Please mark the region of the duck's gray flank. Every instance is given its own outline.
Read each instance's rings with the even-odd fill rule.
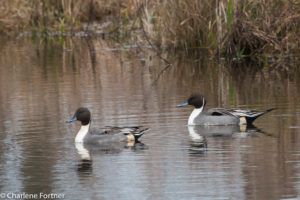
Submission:
[[[120,142],[133,141],[137,140],[149,129],[145,127],[140,126],[124,127],[117,127],[107,126],[103,128],[91,128],[91,115],[90,111],[86,108],[85,107],[81,107],[76,110],[76,111],[72,119],[65,121],[69,123],[76,121],[80,121],[81,123],[81,127],[78,132],[75,138],[75,142],[78,143],[84,143],[95,144],[111,142]]]

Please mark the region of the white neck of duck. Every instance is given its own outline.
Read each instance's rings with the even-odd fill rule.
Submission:
[[[89,131],[90,123],[86,125],[82,125],[75,138],[75,142],[78,143],[83,143],[84,141],[85,136],[87,135]]]
[[[204,107],[203,105],[201,108],[196,108],[194,109],[189,117],[188,121],[188,125],[195,125],[194,121],[197,116],[201,113]]]

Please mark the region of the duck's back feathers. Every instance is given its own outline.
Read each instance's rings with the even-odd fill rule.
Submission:
[[[264,111],[262,111],[248,110],[234,109],[230,109],[230,113],[231,113],[236,116],[241,117],[245,117],[246,121],[248,125],[252,124],[254,120],[263,115],[277,108],[271,108]]]
[[[144,127],[140,126],[126,127],[120,127],[106,126],[102,128],[91,128],[90,133],[93,136],[111,136],[120,135],[126,136],[133,135],[135,140],[136,139],[137,139],[143,135],[149,128]]]
[[[231,113],[229,109],[221,108],[210,108],[212,109],[208,109],[206,112],[207,115],[214,116],[226,116],[237,117],[237,116]]]
[[[262,115],[275,109],[277,108],[270,108],[272,109],[268,109],[264,111],[249,110],[235,109],[228,109],[228,113],[229,112],[234,115],[240,117],[258,117]]]
[[[235,109],[217,108],[215,108],[207,110],[207,114],[208,114],[212,116],[233,116],[237,118],[245,118],[248,125],[252,124],[254,120],[263,115],[277,108],[274,108],[268,109],[264,111],[249,110]]]

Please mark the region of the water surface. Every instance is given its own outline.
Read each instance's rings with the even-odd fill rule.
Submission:
[[[74,39],[66,41],[57,41],[51,40],[47,43],[25,39],[15,40],[1,40],[0,63],[0,192],[36,194],[43,193],[64,194],[64,199],[293,199],[300,198],[300,136],[299,70],[295,67],[289,70],[258,67],[254,65],[231,65],[203,58],[195,59],[164,55],[173,65],[161,72],[167,65],[149,49],[130,48],[100,40]],[[139,125],[148,126],[151,130],[142,137],[139,144],[125,144],[109,146],[80,153],[74,144],[74,138],[80,124],[76,123],[70,125],[65,123],[79,106],[87,106],[92,112],[94,126],[112,125],[117,126]],[[176,108],[177,104],[183,103],[194,92],[201,92],[207,98],[207,107],[233,107],[262,110],[274,107],[278,109],[258,119],[252,128],[224,128],[213,130],[187,127],[187,120],[192,108]],[[90,160],[86,160],[84,153],[88,153]]]

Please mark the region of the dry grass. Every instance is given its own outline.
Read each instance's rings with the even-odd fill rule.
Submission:
[[[160,47],[170,49],[182,49],[189,53],[204,50],[214,56],[227,55],[225,56],[242,57],[246,56],[253,57],[270,54],[275,55],[299,54],[300,44],[300,4],[299,0],[243,0],[239,1],[229,0],[134,0],[32,0],[26,1],[14,0],[0,0],[0,32],[5,33],[12,31],[18,31],[34,27],[42,32],[70,29],[68,30],[77,30],[82,27],[82,23],[105,20],[110,17],[113,22],[112,31],[127,32],[131,30],[139,24],[143,29],[147,40]]]
[[[287,54],[293,54],[299,52],[300,42],[299,38],[300,32],[300,2],[294,1],[265,1],[265,3],[261,3],[260,1],[246,0],[243,5],[236,8],[235,13],[235,18],[233,26],[234,27],[227,39],[227,53],[235,53],[239,51],[243,51],[243,54],[247,55],[272,54],[282,55]]]
[[[129,0],[122,1],[116,0],[30,0],[26,1],[14,0],[0,0],[0,32],[5,33],[9,33],[11,30],[15,32],[32,28],[55,30],[59,30],[63,27],[73,28],[80,28],[83,23],[103,20],[110,16],[114,17],[126,16],[136,12],[133,1]]]
[[[161,1],[157,0],[155,1],[151,1],[151,4],[146,4],[144,7],[144,13],[143,20],[145,29],[151,38],[156,40],[160,45],[177,48],[179,47],[190,48],[206,48],[211,45],[209,32],[212,32],[216,24],[214,24],[216,20],[214,13],[215,6],[209,1],[205,1],[191,0],[187,1],[179,0],[165,0]]]
[[[26,28],[30,25],[30,14],[32,9],[30,7],[30,3],[27,1],[12,1],[0,0],[0,32],[6,32],[14,30],[18,30]]]
[[[263,54],[282,54],[299,53],[300,41],[299,43],[300,27],[300,2],[296,0],[278,0],[274,1],[268,0],[264,1],[256,0],[244,0],[240,1],[226,0],[217,0],[213,1],[207,0],[156,0],[144,5],[143,13],[141,16],[147,35],[163,47],[184,49],[189,52],[199,49],[206,49],[213,55],[220,55],[220,53],[233,56],[255,56]]]
[[[222,1],[196,0],[156,0],[151,2],[151,4],[145,4],[141,18],[143,19],[145,30],[150,37],[163,47],[179,49],[184,49],[188,52],[203,49],[210,51],[211,53],[215,53],[222,48],[222,41],[227,31],[227,20],[226,5]]]

